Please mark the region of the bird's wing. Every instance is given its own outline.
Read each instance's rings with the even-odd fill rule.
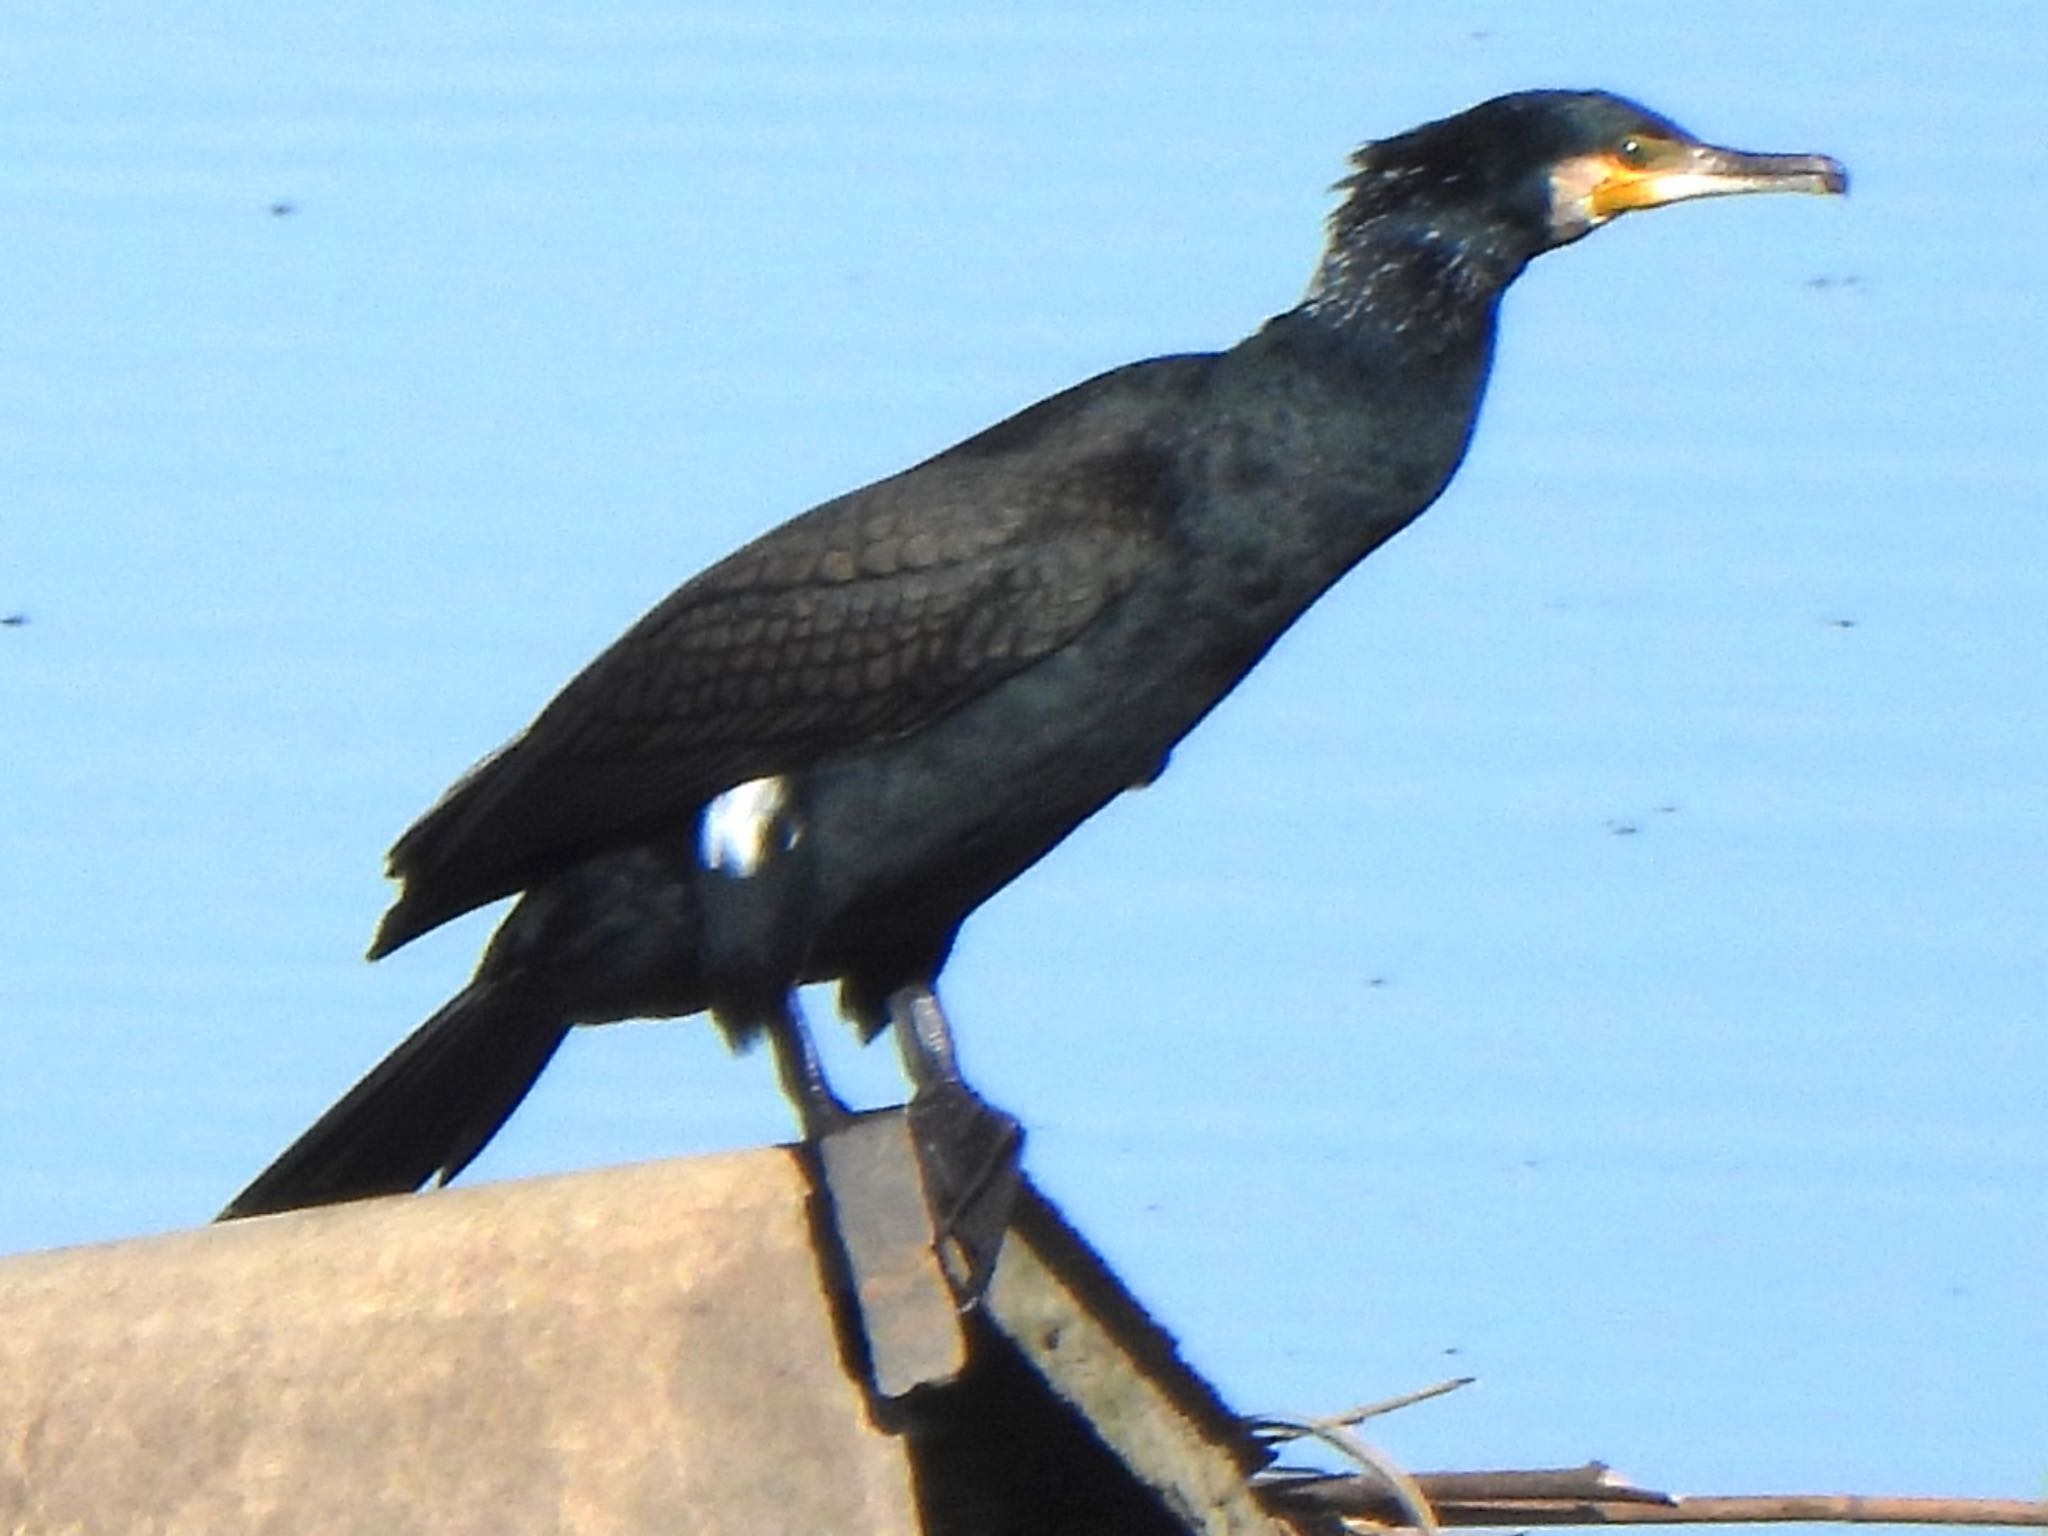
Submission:
[[[738,782],[804,767],[918,729],[1063,646],[1106,609],[1156,556],[1178,491],[1174,458],[1157,445],[1159,418],[1199,387],[1207,359],[1178,357],[1122,369],[1050,399],[913,469],[813,509],[729,556],[669,595],[569,684],[519,738],[460,782],[393,847],[390,872],[407,883],[372,952],[380,954],[440,922],[606,849],[686,828],[699,805]]]

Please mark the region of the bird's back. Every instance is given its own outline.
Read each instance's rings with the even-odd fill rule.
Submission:
[[[376,957],[462,912],[536,883],[586,858],[651,837],[685,833],[703,803],[735,784],[841,757],[920,729],[1066,643],[1116,599],[1156,550],[1178,424],[1209,374],[1212,356],[1162,358],[1112,371],[1037,404],[912,469],[816,507],[757,539],[674,591],[567,685],[525,733],[462,779],[397,842],[389,869],[406,883],[371,949]]]

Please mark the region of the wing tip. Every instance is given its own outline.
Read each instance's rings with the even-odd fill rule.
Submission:
[[[373,962],[383,958],[432,927],[435,922],[422,919],[412,905],[409,893],[402,892],[380,921],[366,954],[366,959]]]

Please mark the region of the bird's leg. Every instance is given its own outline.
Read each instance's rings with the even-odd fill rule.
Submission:
[[[786,994],[764,1021],[783,1089],[796,1108],[805,1138],[814,1141],[851,1123],[855,1114],[827,1082],[814,1040],[792,994]]]
[[[888,1009],[908,1076],[918,1096],[948,1090],[970,1093],[959,1072],[950,1024],[934,992],[928,986],[916,985],[902,988],[888,998]]]
[[[913,985],[891,994],[887,1006],[915,1092],[906,1112],[922,1174],[936,1244],[961,1306],[969,1306],[979,1297],[992,1274],[1018,1184],[1022,1129],[1014,1118],[988,1104],[960,1077],[950,1027],[935,994],[928,986]]]

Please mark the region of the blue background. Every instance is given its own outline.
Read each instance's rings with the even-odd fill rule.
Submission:
[[[492,919],[478,915],[366,967],[382,850],[421,808],[668,587],[752,534],[1109,365],[1226,344],[1299,297],[1349,148],[1509,88],[1599,85],[1631,93],[1717,141],[1841,156],[1854,196],[1712,203],[1629,220],[1537,265],[1508,299],[1499,364],[1473,455],[1440,507],[1326,599],[1145,793],[1125,798],[971,922],[947,981],[971,1074],[1030,1125],[1029,1164],[1239,1407],[1313,1412],[1468,1371],[1482,1386],[1373,1429],[1410,1466],[1570,1463],[1595,1454],[1672,1489],[2040,1494],[2048,1467],[2048,726],[2042,153],[2048,24],[2032,5],[1370,5],[543,6],[15,4],[0,43],[6,302],[0,309],[1,615],[0,832],[0,1251],[198,1223],[467,974]],[[582,1034],[471,1177],[497,1178],[780,1139],[791,1129],[765,1060],[731,1060],[699,1022]],[[898,1096],[894,1054],[833,1037],[834,1071],[870,1102]]]

